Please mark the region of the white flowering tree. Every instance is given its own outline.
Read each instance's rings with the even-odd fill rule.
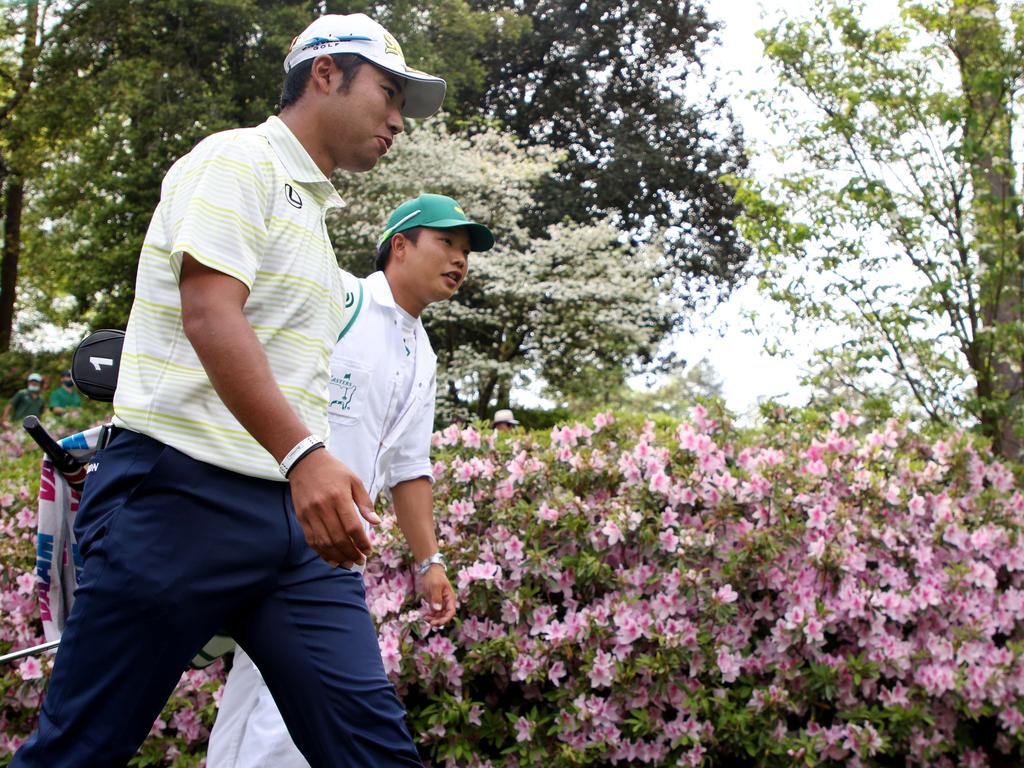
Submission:
[[[662,255],[651,248],[634,246],[608,219],[550,227],[541,237],[531,237],[524,226],[524,217],[535,204],[531,188],[553,168],[559,156],[547,146],[522,148],[513,136],[490,129],[467,135],[452,135],[440,120],[416,125],[372,174],[336,178],[347,205],[330,223],[341,263],[359,275],[371,270],[373,244],[391,210],[407,198],[426,192],[445,194],[457,199],[471,217],[491,227],[498,243],[490,252],[471,254],[469,279],[453,300],[430,308],[424,318],[439,358],[439,394],[443,411],[471,411],[484,418],[496,407],[507,404],[515,377],[540,377],[549,393],[557,397],[584,381],[596,388],[617,386],[626,372],[652,359],[677,307],[661,297],[655,278]]]

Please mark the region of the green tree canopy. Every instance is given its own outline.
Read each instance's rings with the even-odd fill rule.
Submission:
[[[31,203],[31,284],[48,298],[69,294],[77,300],[70,311],[96,326],[123,326],[131,304],[138,251],[159,196],[160,182],[170,165],[203,137],[218,130],[256,124],[275,111],[283,75],[281,63],[292,38],[319,12],[368,12],[390,27],[403,41],[408,59],[449,79],[451,101],[460,102],[465,91],[479,86],[481,69],[466,54],[498,35],[501,29],[516,35],[517,24],[498,25],[487,12],[471,12],[463,2],[425,0],[415,5],[395,3],[384,11],[366,2],[330,3],[322,10],[306,3],[256,0],[88,0],[66,13],[55,43],[41,63],[46,88],[63,95],[53,100],[44,122],[63,125],[67,139],[50,149],[50,158]]]
[[[718,26],[710,20],[704,3],[698,1],[620,0],[568,3],[557,0],[520,0],[515,8],[532,25],[529,34],[507,38],[480,54],[488,70],[482,113],[497,118],[524,140],[565,150],[564,158],[538,193],[539,206],[532,223],[539,230],[564,218],[583,223],[607,215],[637,241],[655,243],[666,254],[662,268],[677,296],[687,304],[734,283],[741,274],[749,253],[734,227],[739,208],[721,176],[742,172],[746,165],[741,132],[725,100],[715,95],[713,78],[701,65],[701,58]],[[508,5],[507,0],[470,0],[472,7],[495,11]]]

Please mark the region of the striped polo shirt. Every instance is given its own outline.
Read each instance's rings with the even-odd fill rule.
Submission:
[[[343,205],[340,196],[285,124],[275,116],[259,126],[223,132],[206,138],[173,165],[162,182],[161,195],[141,251],[134,302],[128,323],[114,403],[115,424],[150,436],[194,458],[245,475],[282,481],[274,459],[240,424],[217,396],[183,329],[178,284],[183,254],[242,282],[250,290],[243,312],[261,343],[274,376],[287,401],[314,435],[327,435],[328,356],[351,310],[358,280],[339,269],[324,221],[328,210]],[[249,373],[241,369],[235,373],[244,382]]]

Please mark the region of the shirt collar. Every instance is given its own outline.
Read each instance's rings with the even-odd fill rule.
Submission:
[[[289,128],[279,117],[272,115],[261,126],[263,132],[286,172],[294,181],[304,184],[326,185],[319,188],[325,193],[326,202],[339,206],[345,205],[334,186],[315,163],[305,148]]]
[[[370,274],[366,279],[367,286],[369,287],[371,296],[376,303],[387,308],[395,308],[396,306],[390,286],[383,271],[377,271]]]
[[[397,304],[394,299],[392,290],[384,272],[382,271],[375,271],[366,278],[366,283],[369,289],[373,301],[381,306],[399,311],[404,316],[412,317],[408,313],[401,309]],[[413,319],[417,327],[422,326],[422,318],[418,317]]]

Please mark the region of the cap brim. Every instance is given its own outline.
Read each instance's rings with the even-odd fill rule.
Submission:
[[[432,116],[441,108],[446,92],[446,82],[442,79],[407,67],[403,69],[361,53],[364,58],[380,68],[397,76],[406,81],[404,92],[405,102],[402,112],[403,117],[418,119]]]
[[[444,219],[431,222],[416,222],[414,226],[421,226],[431,228],[443,229],[461,227],[465,227],[469,233],[471,250],[477,252],[487,251],[493,247],[495,240],[490,230],[482,224],[456,219]]]

